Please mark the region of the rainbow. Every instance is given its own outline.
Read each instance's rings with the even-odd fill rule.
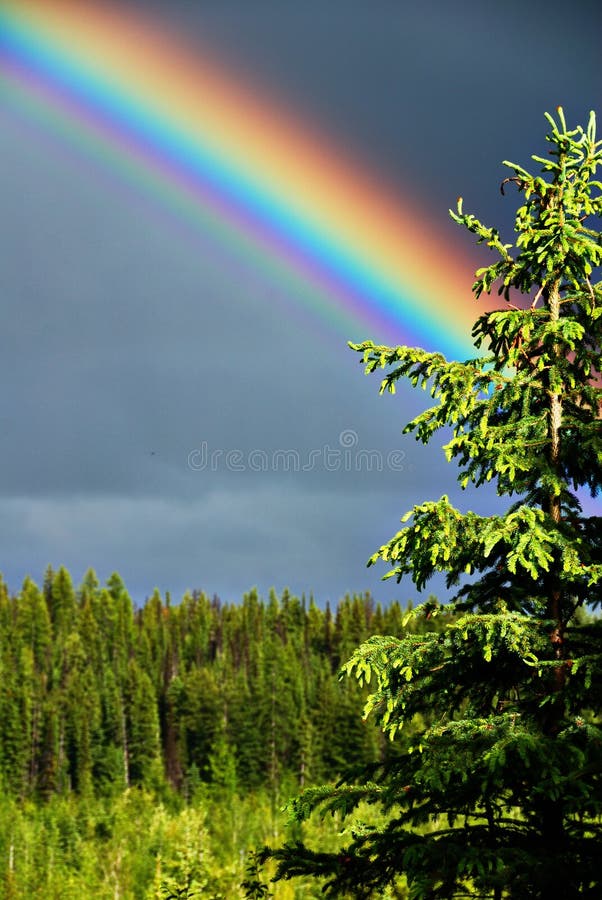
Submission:
[[[329,322],[344,338],[418,344],[456,358],[471,355],[470,329],[477,311],[470,290],[474,261],[443,236],[444,207],[438,227],[409,192],[403,199],[305,121],[298,121],[274,99],[236,78],[225,66],[143,14],[96,0],[5,0],[0,10],[0,65],[3,102],[21,117],[33,122],[49,140],[58,138],[113,174],[117,191],[123,184],[158,202],[170,215],[208,235],[233,258],[269,272],[278,285],[277,296],[284,303],[302,304],[312,315]]]

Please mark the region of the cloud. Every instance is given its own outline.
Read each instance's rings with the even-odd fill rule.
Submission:
[[[315,590],[317,598],[336,600],[343,591],[378,586],[381,573],[366,574],[365,562],[372,551],[376,521],[382,518],[377,495],[372,491],[347,495],[270,484],[212,490],[190,500],[147,498],[126,499],[116,496],[16,497],[3,502],[4,518],[0,533],[9,569],[5,573],[14,590],[14,580],[28,573],[39,580],[47,563],[68,565],[77,580],[90,565],[104,578],[117,569],[135,598],[140,601],[156,585],[177,595],[189,587],[220,593],[224,599],[239,600],[243,592],[256,584],[265,594],[271,586],[288,586],[299,593]]]
[[[85,156],[9,102],[0,109],[2,142],[0,242],[3,254],[0,278],[3,314],[0,343],[0,490],[5,573],[14,587],[27,571],[39,578],[48,562],[68,564],[76,578],[91,564],[103,578],[117,568],[140,599],[156,584],[175,593],[196,585],[234,600],[254,582],[265,592],[272,584],[336,599],[344,590],[371,587],[380,598],[411,596],[413,589],[378,582],[382,571],[364,570],[367,556],[396,530],[399,516],[415,502],[449,493],[464,508],[491,509],[492,494],[456,495],[455,472],[436,447],[426,448],[400,433],[403,425],[429,398],[402,388],[396,397],[377,398],[377,378],[365,379],[341,329],[332,330],[320,316],[307,317],[279,282],[215,240],[210,228],[186,228],[150,197],[140,197],[112,168]],[[599,50],[587,2],[567,20],[562,3],[550,2],[536,25],[546,39],[532,42],[534,9],[520,9],[522,28],[516,28],[515,4],[495,10],[473,0],[464,7],[360,2],[245,2],[224,4],[156,3],[156,11],[245,75],[256,76],[269,97],[278,92],[289,112],[362,159],[367,175],[382,176],[420,199],[426,215],[446,228],[446,210],[458,192],[473,194],[475,211],[496,225],[511,207],[498,193],[499,160],[505,156],[521,161],[542,140],[543,110],[563,101],[572,120],[597,102]],[[204,447],[220,456],[214,466],[195,468],[190,457]],[[450,223],[445,253],[471,245]],[[351,432],[358,438],[352,447],[340,441]],[[401,468],[385,464],[394,452]],[[492,54],[490,34],[502,51]]]

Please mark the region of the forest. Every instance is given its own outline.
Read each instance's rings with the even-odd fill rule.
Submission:
[[[593,502],[602,489],[602,283],[590,280],[602,267],[602,234],[584,222],[602,216],[602,183],[594,177],[602,158],[593,111],[585,128],[568,129],[561,106],[548,119],[548,156],[533,155],[541,175],[506,160],[510,175],[501,183],[524,195],[515,218],[515,247],[458,203],[452,218],[496,254],[494,263],[476,271],[475,298],[496,288],[506,306],[479,316],[472,330],[475,347],[487,346],[486,355],[460,362],[421,348],[352,344],[367,374],[381,373],[380,393],[394,393],[401,378],[428,390],[434,404],[404,425],[424,445],[447,430],[446,458],[457,463],[460,488],[493,482],[507,509],[487,515],[457,508],[447,494],[405,511],[400,529],[368,561],[389,566],[384,578],[410,577],[419,592],[439,572],[455,592],[442,607],[433,596],[416,608],[376,605],[369,595],[344,597],[335,608],[283,591],[264,600],[253,590],[235,604],[192,591],[176,603],[156,591],[137,609],[116,573],[102,586],[91,569],[76,589],[67,569],[47,570],[41,588],[28,577],[16,595],[0,582],[0,896],[7,898],[100,898],[153,900],[329,898],[343,900],[598,900],[602,894],[602,517]]]
[[[28,577],[17,594],[0,584],[0,773],[3,799],[0,803],[0,875],[3,897],[98,898],[241,897],[250,852],[264,843],[313,836],[323,848],[336,849],[340,824],[333,817],[304,826],[287,822],[286,801],[300,790],[387,758],[395,748],[376,725],[361,718],[366,692],[355,679],[339,679],[339,670],[359,644],[373,634],[403,635],[406,611],[396,601],[384,609],[368,595],[344,597],[334,609],[284,592],[264,600],[252,590],[234,605],[199,592],[186,593],[178,604],[156,591],[136,609],[120,576],[114,573],[103,587],[91,569],[76,588],[66,568],[47,568],[41,587]],[[319,897],[320,887],[302,882],[269,886],[270,897]],[[441,629],[444,615],[435,620]]]

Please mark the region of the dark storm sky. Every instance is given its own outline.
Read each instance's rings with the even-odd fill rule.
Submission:
[[[254,584],[264,593],[273,585],[335,601],[344,591],[370,589],[383,601],[416,595],[412,585],[378,581],[384,570],[364,569],[369,554],[396,530],[400,515],[415,502],[450,493],[462,508],[490,509],[492,496],[460,494],[439,450],[400,437],[401,427],[423,399],[403,390],[394,398],[378,398],[376,379],[366,379],[342,336],[317,333],[310,323],[277,313],[265,280],[240,285],[235,266],[221,265],[206,248],[185,241],[158,216],[140,217],[140,203],[107,189],[102,173],[71,149],[45,139],[3,106],[0,88],[1,304],[0,478],[2,571],[14,590],[28,572],[39,580],[47,563],[68,565],[77,581],[89,565],[103,578],[119,570],[135,599],[142,599],[155,585],[178,596],[187,588],[201,588],[233,601]],[[471,240],[447,224],[447,208],[463,193],[466,208],[508,230],[515,201],[500,197],[501,159],[527,163],[531,152],[541,152],[546,124],[542,113],[562,103],[570,122],[583,122],[590,108],[602,109],[602,70],[599,47],[602,19],[599,4],[448,2],[233,0],[178,2],[136,4],[211,52],[242,78],[251,80],[395,186],[421,198],[427,213],[468,256]],[[275,451],[295,452],[303,465],[313,450],[320,460],[307,471],[233,471],[221,457],[211,466],[198,466],[204,448],[272,458]],[[328,448],[341,452],[347,439],[356,449],[403,454],[381,472],[334,471],[325,460]],[[221,300],[216,306],[198,301],[207,291]]]

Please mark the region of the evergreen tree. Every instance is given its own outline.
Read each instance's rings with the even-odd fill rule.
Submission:
[[[407,878],[412,898],[599,898],[602,894],[602,622],[589,614],[602,600],[602,517],[584,515],[577,490],[589,489],[594,497],[602,485],[600,354],[602,346],[602,284],[593,278],[602,261],[602,235],[595,225],[602,212],[602,184],[594,178],[602,159],[602,142],[596,142],[594,114],[585,129],[568,130],[560,107],[556,118],[549,116],[549,156],[533,158],[542,168],[536,176],[513,162],[501,189],[515,188],[525,199],[516,216],[514,247],[459,205],[452,217],[492,250],[497,260],[476,273],[475,296],[497,287],[506,305],[479,318],[473,330],[476,348],[485,347],[486,355],[460,363],[417,348],[356,345],[369,372],[386,369],[381,389],[393,392],[400,377],[429,389],[436,403],[405,427],[426,443],[444,427],[452,429],[446,457],[459,463],[461,486],[495,481],[499,496],[512,498],[505,513],[482,516],[454,508],[447,496],[420,504],[404,517],[405,526],[369,560],[384,560],[398,581],[408,573],[420,590],[436,572],[446,572],[455,617],[444,630],[425,633],[421,627],[401,638],[372,636],[354,654],[344,669],[371,684],[366,708],[399,747],[394,758],[372,771],[369,782],[306,791],[294,804],[301,821],[316,807],[348,813],[362,800],[381,805],[390,817],[383,827],[358,829],[341,852],[329,854],[298,844],[270,853],[279,860],[279,878],[311,873],[325,880],[325,896],[380,897]],[[428,601],[411,614],[418,623],[437,615],[438,606]],[[407,726],[427,710],[431,714],[407,735]]]
[[[13,795],[24,796],[27,792],[31,754],[31,702],[30,685],[23,680],[23,663],[28,651],[9,657],[5,656],[0,682],[0,714],[2,725],[2,731],[0,737],[0,773],[4,787]]]
[[[48,600],[49,611],[56,634],[68,633],[74,622],[76,611],[76,600],[71,577],[68,571],[62,565],[52,578]],[[46,577],[50,577],[51,573],[49,569]]]
[[[52,628],[47,606],[44,597],[35,583],[28,577],[24,582],[20,594],[16,612],[16,630],[20,640],[32,650],[37,670],[44,672],[48,665],[52,640]]]
[[[135,660],[129,662],[126,692],[126,720],[129,772],[128,777],[132,784],[143,784],[156,787],[161,781],[160,748],[160,736],[157,698],[151,679],[148,674],[139,667]]]
[[[93,752],[101,717],[100,704],[96,683],[96,675],[88,659],[84,641],[78,632],[74,631],[67,638],[63,660],[62,687],[62,697],[65,719],[65,731],[70,783],[73,788],[81,793],[92,794]]]
[[[220,690],[216,680],[216,674],[213,667],[194,667],[183,678],[181,694],[178,699],[179,705],[178,709],[180,725],[183,732],[183,741],[186,756],[182,761],[185,768],[195,766],[199,774],[207,781],[209,774],[209,755],[219,729],[222,717],[222,708]]]

